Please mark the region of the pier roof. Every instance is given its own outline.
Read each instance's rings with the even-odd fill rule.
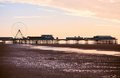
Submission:
[[[93,39],[98,40],[118,40],[114,37],[110,36],[94,36]]]
[[[14,38],[12,37],[0,37],[0,40],[12,40]]]
[[[26,38],[33,40],[53,40],[55,38],[51,35],[42,35],[40,36],[29,36]]]
[[[83,37],[77,36],[79,37],[74,36],[76,37],[66,37],[66,40],[83,40]]]

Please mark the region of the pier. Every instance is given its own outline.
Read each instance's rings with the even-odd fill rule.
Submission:
[[[84,37],[86,38],[82,37],[78,36],[79,37],[66,37],[65,39],[61,39],[57,38],[59,37],[55,38],[51,35],[43,35],[39,36],[29,36],[21,38],[6,37],[0,37],[1,44],[2,42],[4,44],[9,41],[10,42],[14,44],[58,44],[61,42],[59,41],[64,41],[66,45],[67,44],[70,44],[70,41],[73,41],[75,45],[76,44],[80,44],[80,41],[84,41],[86,43],[84,44],[89,44],[89,41],[93,41],[95,45],[96,44],[117,44],[117,39],[115,37],[109,36],[95,36],[90,38]]]

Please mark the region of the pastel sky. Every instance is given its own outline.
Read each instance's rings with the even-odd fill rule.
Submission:
[[[119,40],[120,38],[120,0],[0,0],[0,36],[12,36],[14,35],[10,32],[13,32],[12,29],[13,24],[17,22],[23,22],[27,27],[27,35],[33,35],[38,36],[42,34],[53,34],[54,36],[58,36],[62,38],[66,37],[67,36],[81,36],[85,37],[86,36],[90,37],[96,35],[111,35],[117,37]]]

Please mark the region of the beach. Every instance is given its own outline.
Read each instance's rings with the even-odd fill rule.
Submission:
[[[35,49],[28,45],[16,44],[0,44],[0,78],[120,78],[120,56],[116,56],[100,54],[94,54],[80,53],[59,51],[49,50]],[[119,49],[119,45],[112,46],[104,45],[105,46],[97,45],[99,46],[93,45],[94,46],[86,45],[56,45],[58,44],[52,45],[47,45],[47,44],[43,46],[65,47],[75,48],[90,49],[107,50],[116,51],[120,51]],[[35,46],[42,46],[40,45],[32,45]]]

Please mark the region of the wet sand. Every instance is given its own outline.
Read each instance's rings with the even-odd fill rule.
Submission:
[[[47,46],[60,47],[68,47],[73,48],[86,49],[94,49],[98,50],[111,51],[120,51],[120,44],[40,44],[38,45]]]
[[[28,46],[16,45],[0,45],[0,78],[120,78],[120,57],[118,56],[103,55],[78,53],[68,53],[57,51],[42,50],[32,49]]]

